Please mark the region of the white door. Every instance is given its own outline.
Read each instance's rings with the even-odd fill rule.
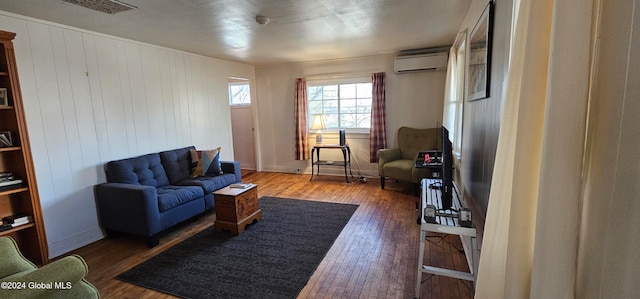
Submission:
[[[249,80],[229,78],[229,91],[232,128],[233,145],[234,149],[234,159],[241,163],[241,169],[256,170],[254,139],[254,132],[252,107],[249,84]]]

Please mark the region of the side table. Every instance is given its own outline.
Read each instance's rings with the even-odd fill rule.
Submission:
[[[332,166],[339,166],[344,168],[344,173],[347,184],[349,180],[347,172],[347,166],[349,169],[351,176],[353,176],[350,165],[351,161],[351,153],[350,149],[348,145],[339,145],[315,145],[312,149],[311,153],[312,165],[312,172],[310,182],[313,178],[314,174],[314,166],[317,167],[317,172],[319,176],[319,174],[321,165]],[[320,149],[341,149],[343,156],[343,161],[334,161],[320,160]],[[316,158],[314,161],[314,153]]]
[[[253,184],[247,188],[232,188],[228,186],[214,192],[216,219],[214,224],[216,231],[228,230],[237,235],[241,233],[245,230],[246,225],[261,220],[262,215],[258,204],[257,185]]]

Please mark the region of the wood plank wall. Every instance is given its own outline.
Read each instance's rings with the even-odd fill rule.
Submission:
[[[511,44],[511,21],[512,5],[511,1],[494,1],[492,50],[491,61],[489,97],[473,101],[465,101],[464,106],[462,152],[456,172],[456,181],[468,206],[472,208],[475,218],[478,219],[479,233],[482,234],[488,205],[495,160],[499,158],[496,153],[501,120],[502,106],[505,100],[504,89],[509,68],[509,53]],[[469,14],[464,23],[469,25],[468,32],[472,29],[486,4],[485,0],[473,14]]]
[[[222,152],[223,157],[232,158],[230,118],[227,91],[227,76],[252,78],[254,71],[252,66],[222,61],[165,48],[122,39],[37,20],[6,14],[0,11],[0,29],[16,33],[15,50],[33,156],[51,256],[55,256],[102,238],[93,197],[93,186],[105,181],[103,166],[107,161],[192,145],[201,148],[219,146],[229,150]]]

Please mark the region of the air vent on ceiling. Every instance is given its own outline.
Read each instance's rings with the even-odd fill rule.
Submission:
[[[94,10],[109,14],[113,14],[133,9],[137,9],[137,7],[129,4],[114,0],[60,0],[67,3],[68,3],[77,5]]]

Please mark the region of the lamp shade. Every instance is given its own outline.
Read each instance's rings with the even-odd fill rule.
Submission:
[[[315,114],[313,117],[312,122],[310,128],[312,130],[322,130],[326,128],[325,119],[324,120],[324,115],[320,114]]]

